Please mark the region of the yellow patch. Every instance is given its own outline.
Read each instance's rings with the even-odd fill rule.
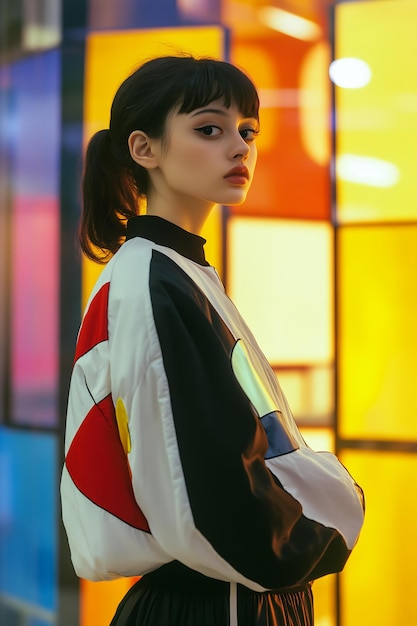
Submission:
[[[116,417],[120,439],[124,450],[127,455],[131,449],[131,442],[128,423],[128,417],[125,406],[122,399],[119,397],[116,403]]]

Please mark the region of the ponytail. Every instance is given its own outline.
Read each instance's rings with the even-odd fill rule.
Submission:
[[[126,227],[126,221],[139,213],[139,193],[137,185],[139,176],[135,175],[135,169],[140,168],[129,158],[125,157],[125,163],[117,158],[112,147],[112,142],[109,130],[101,130],[94,135],[89,142],[85,158],[82,185],[82,195],[83,205],[79,233],[79,241],[82,249],[88,258],[100,263],[104,263],[119,249],[125,237]]]

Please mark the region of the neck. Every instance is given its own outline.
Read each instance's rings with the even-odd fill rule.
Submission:
[[[171,200],[165,201],[163,198],[153,199],[149,197],[147,204],[146,214],[157,216],[169,221],[190,232],[196,234],[200,233],[211,211],[216,205],[203,200],[191,200],[188,198],[182,198],[176,202]]]

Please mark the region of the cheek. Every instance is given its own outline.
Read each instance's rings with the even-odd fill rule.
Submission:
[[[211,162],[213,165],[213,158],[212,151],[210,148],[209,142],[206,144],[196,141],[190,141],[186,142],[181,142],[175,145],[171,154],[171,158],[176,168],[186,166],[188,171],[192,170],[194,171],[198,169],[198,168]]]

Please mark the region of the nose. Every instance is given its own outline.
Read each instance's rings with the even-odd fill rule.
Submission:
[[[238,132],[238,136],[235,141],[232,149],[233,159],[237,159],[246,160],[249,154],[250,149],[248,144]]]

